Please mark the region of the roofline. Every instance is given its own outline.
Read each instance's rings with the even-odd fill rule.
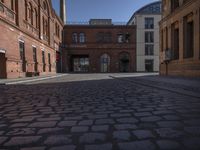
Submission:
[[[157,3],[163,3],[161,2],[163,1],[159,0],[158,1],[150,3],[142,7],[135,12],[131,17],[127,23],[128,25],[132,19],[138,14],[141,14],[137,12],[139,12],[139,11],[147,7]],[[155,13],[155,15],[162,14],[160,13]]]

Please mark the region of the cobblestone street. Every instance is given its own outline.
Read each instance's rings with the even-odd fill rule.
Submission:
[[[188,150],[200,150],[200,79],[195,79],[152,76],[134,77],[130,75],[94,74],[69,74],[69,75],[57,78],[20,85],[0,85],[0,150],[6,149],[9,150],[152,150],[165,149]]]

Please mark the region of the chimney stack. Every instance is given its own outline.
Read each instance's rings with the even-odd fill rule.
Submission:
[[[66,23],[66,0],[60,0],[60,16],[62,20],[64,23],[65,25]]]

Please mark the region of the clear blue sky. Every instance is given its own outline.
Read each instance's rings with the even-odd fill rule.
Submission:
[[[67,8],[67,21],[73,21],[77,22],[82,21],[88,21],[92,18],[97,19],[95,18],[104,19],[111,19],[116,22],[127,22],[135,11],[139,9],[145,5],[159,0],[66,0]],[[52,0],[53,7],[54,7],[57,12],[59,12],[59,0]]]

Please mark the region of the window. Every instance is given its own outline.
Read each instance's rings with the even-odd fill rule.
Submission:
[[[191,14],[185,17],[184,18],[184,58],[189,58],[193,57],[194,51],[194,26],[192,18],[194,16]]]
[[[101,63],[100,61],[101,65],[101,72],[105,72],[103,73],[108,72],[110,71],[110,56],[107,54],[103,54],[100,59]]]
[[[179,59],[179,27],[177,26],[179,26],[178,22],[173,24],[171,29],[172,31],[171,32],[171,36],[172,50],[172,57],[174,60]]]
[[[48,30],[49,32],[48,27],[48,20],[43,17],[43,34],[44,40],[48,40],[48,34],[49,36]]]
[[[80,33],[79,38],[79,42],[81,43],[85,43],[86,39],[85,38],[85,34],[84,33]]]
[[[20,40],[19,44],[20,56],[21,61],[22,60],[25,60],[25,51],[24,42],[21,42]]]
[[[11,0],[11,9],[14,10],[15,2],[15,0]]]
[[[37,60],[37,52],[36,47],[33,47],[33,60],[36,64]]]
[[[154,45],[152,44],[146,44],[145,47],[145,55],[154,55]]]
[[[19,41],[19,48],[20,54],[20,58],[22,62],[22,67],[21,65],[22,69],[22,72],[26,72],[26,66],[25,53],[25,48],[24,43],[25,42]]]
[[[171,10],[172,12],[177,8],[179,7],[179,0],[171,0]]]
[[[118,34],[118,43],[123,43],[124,42],[124,38],[123,34]]]
[[[43,68],[43,72],[47,71],[46,70],[45,57],[45,53],[46,52],[42,51],[42,58]]]
[[[74,43],[78,43],[78,37],[77,33],[73,33],[72,36],[72,42]]]
[[[105,43],[109,43],[112,42],[112,35],[109,31],[108,33],[104,33],[104,41]]]
[[[153,43],[154,41],[154,32],[150,32],[148,31],[146,32],[145,33],[145,43]]]
[[[145,18],[145,29],[153,29],[154,27],[154,18]]]
[[[49,52],[48,54],[48,58],[49,68],[49,72],[51,72],[51,56]]]

